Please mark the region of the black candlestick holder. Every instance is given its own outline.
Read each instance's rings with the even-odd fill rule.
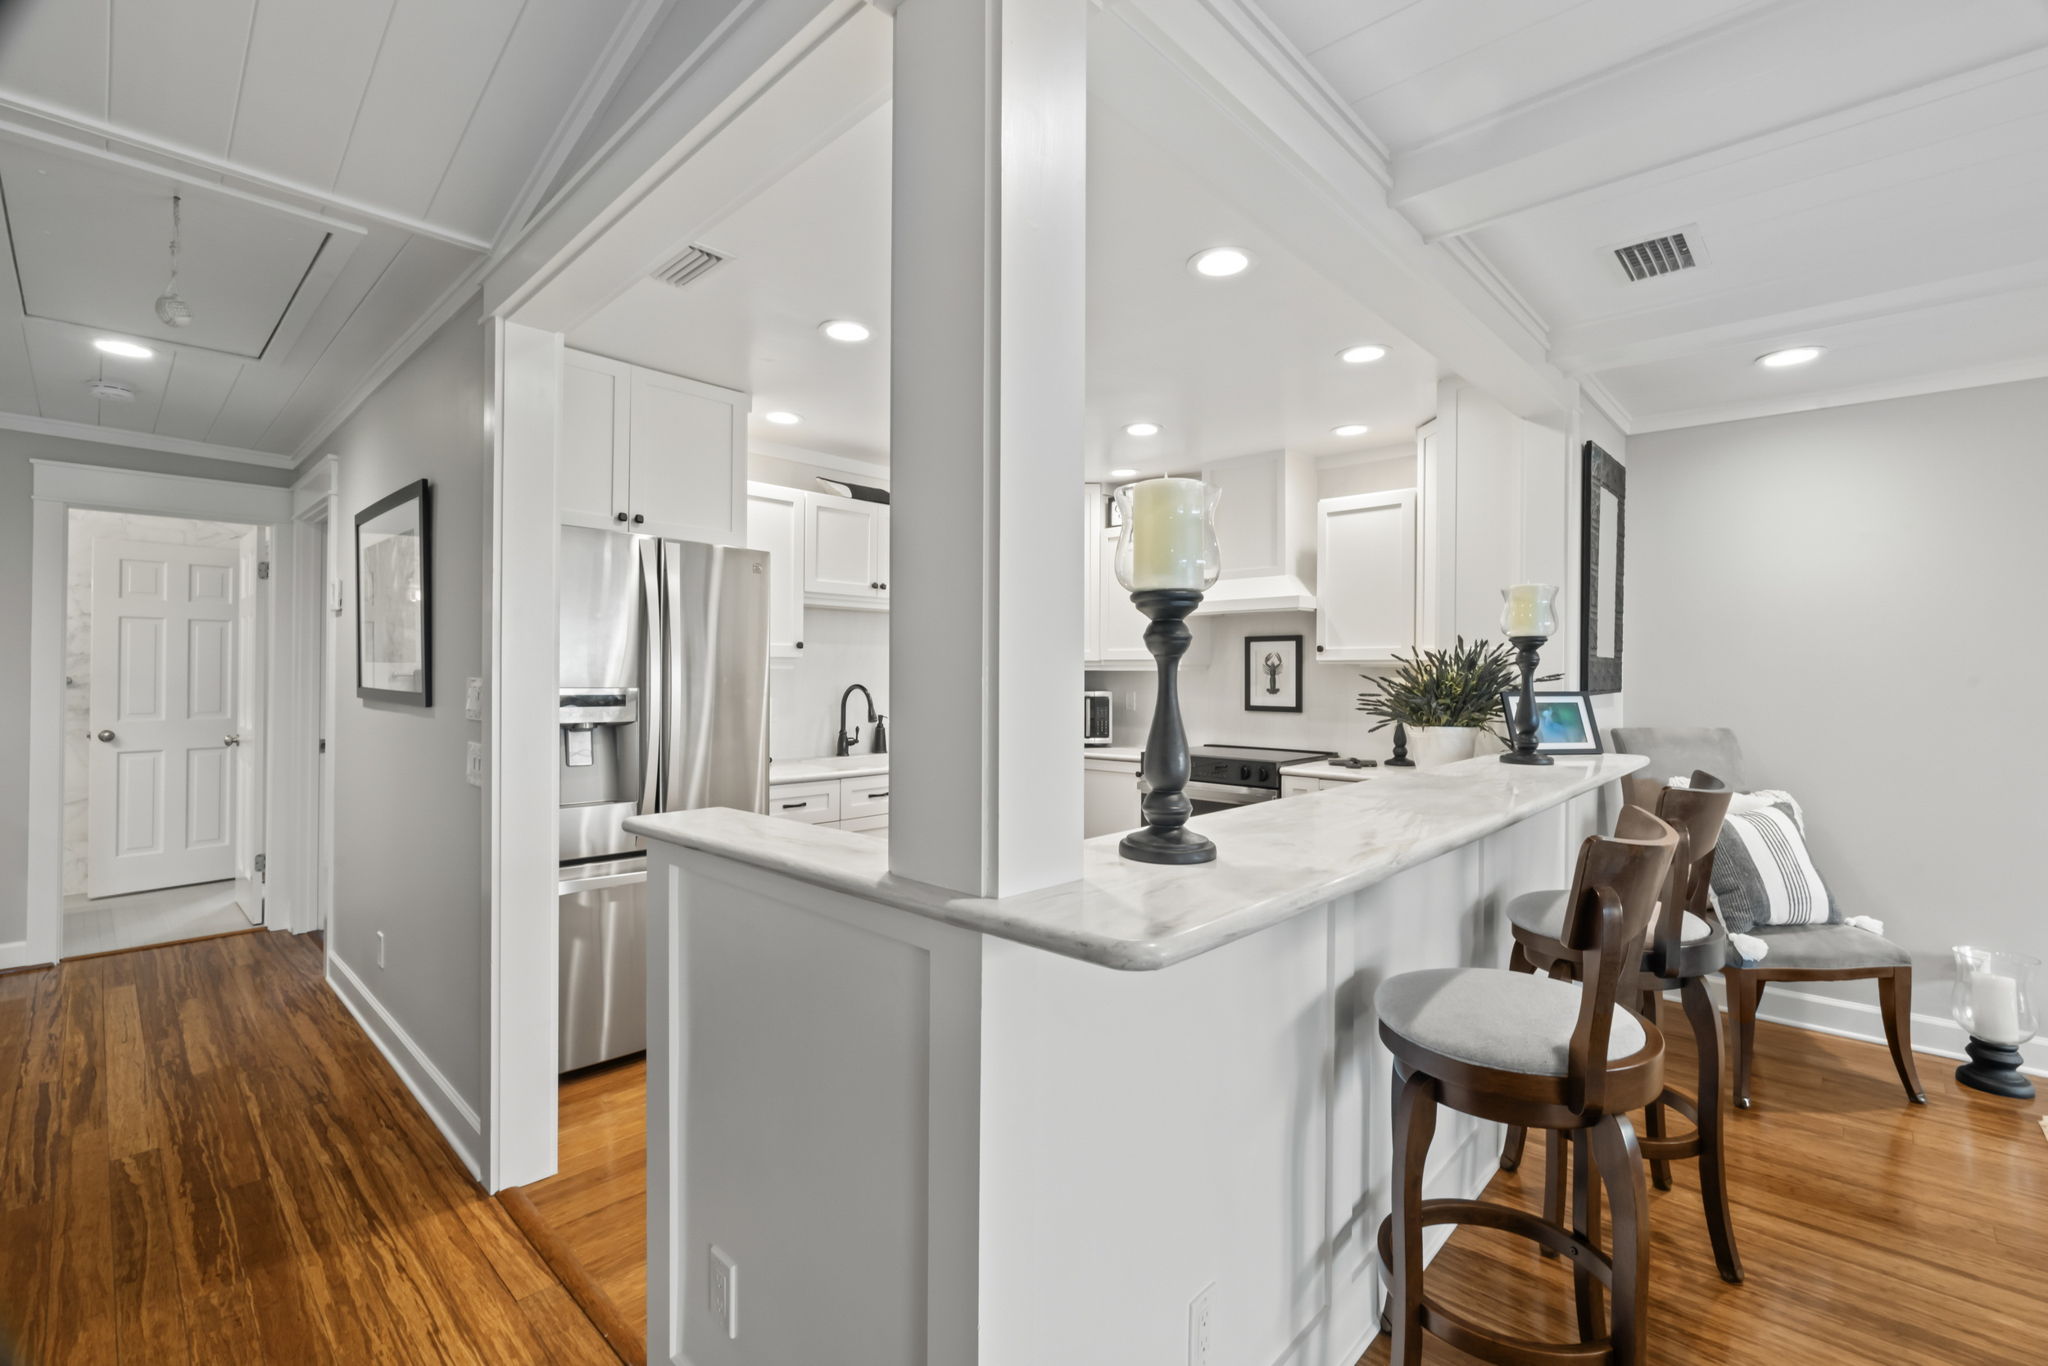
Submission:
[[[1538,724],[1535,712],[1533,683],[1540,649],[1548,637],[1534,636],[1509,637],[1517,652],[1517,661],[1521,677],[1519,713],[1512,728],[1512,748],[1500,756],[1500,762],[1523,765],[1545,766],[1554,764],[1553,756],[1538,751]]]
[[[1145,826],[1126,835],[1119,846],[1123,858],[1149,863],[1183,865],[1214,861],[1217,849],[1211,840],[1186,828],[1193,804],[1184,791],[1191,774],[1191,759],[1180,710],[1177,686],[1177,669],[1193,638],[1185,620],[1200,604],[1203,595],[1199,591],[1156,589],[1132,592],[1132,601],[1151,621],[1142,638],[1157,664],[1157,685],[1154,713],[1141,764],[1141,805]]]
[[[2036,1093],[2033,1083],[2018,1070],[2024,1058],[2017,1046],[1988,1042],[1970,1035],[1965,1051],[1971,1061],[1958,1068],[1955,1075],[1958,1083],[1986,1093],[2017,1099],[2032,1099]]]

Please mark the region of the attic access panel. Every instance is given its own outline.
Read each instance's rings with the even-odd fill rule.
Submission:
[[[324,291],[338,253],[332,227],[312,218],[130,169],[17,145],[0,145],[0,211],[4,213],[23,310],[29,316],[114,334],[259,359],[277,335],[304,286]],[[171,329],[153,311],[169,276],[172,193],[183,194],[179,290],[193,311],[191,325]]]

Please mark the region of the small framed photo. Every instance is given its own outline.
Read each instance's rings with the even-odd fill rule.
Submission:
[[[432,559],[429,484],[422,478],[359,512],[355,519],[356,551],[358,696],[368,700],[431,707]]]
[[[1303,636],[1297,635],[1249,636],[1245,639],[1245,709],[1255,711],[1299,712],[1303,710],[1302,676]]]
[[[1555,755],[1598,755],[1605,752],[1588,694],[1581,692],[1538,692],[1533,693],[1537,730],[1537,748],[1539,752]],[[1518,690],[1503,693],[1503,710],[1511,744],[1515,726],[1519,723],[1521,698]]]

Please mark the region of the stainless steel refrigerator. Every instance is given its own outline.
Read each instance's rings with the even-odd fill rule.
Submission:
[[[630,815],[715,806],[764,811],[767,792],[767,675],[768,555],[759,551],[564,526],[559,580],[560,948],[559,1066],[564,1072],[645,1049],[646,868],[643,844],[621,828]]]

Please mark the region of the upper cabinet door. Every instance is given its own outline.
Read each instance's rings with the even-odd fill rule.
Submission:
[[[878,595],[885,604],[889,597],[891,526],[891,513],[889,504],[871,504],[875,541],[875,559],[879,586]]]
[[[804,591],[807,598],[841,599],[848,605],[880,605],[886,571],[883,557],[887,537],[880,525],[887,512],[886,505],[823,494],[811,494],[806,496],[804,557],[805,561]]]
[[[633,368],[630,405],[630,473],[628,506],[633,530],[666,537],[720,544],[742,544],[745,538],[744,480],[746,395],[701,382]]]
[[[803,589],[802,578],[805,493],[801,491],[763,483],[749,483],[747,501],[747,546],[770,554],[769,651],[770,659],[794,659],[803,648]]]
[[[1384,660],[1415,646],[1417,605],[1416,562],[1416,491],[1411,489],[1324,500],[1318,504],[1318,536],[1317,653],[1323,660]]]
[[[1099,605],[1097,623],[1099,638],[1098,662],[1152,664],[1152,657],[1142,638],[1151,621],[1135,606],[1128,590],[1124,589],[1115,574],[1115,562],[1120,532],[1114,528],[1096,532],[1094,543],[1097,560],[1096,581]]]
[[[558,492],[561,521],[568,524],[601,527],[620,525],[628,521],[629,408],[632,366],[575,351],[564,351]]]

